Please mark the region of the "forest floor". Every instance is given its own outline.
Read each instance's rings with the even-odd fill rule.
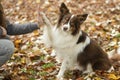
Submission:
[[[75,14],[80,14],[87,13],[90,15],[89,16],[81,28],[86,32],[87,32],[90,37],[98,42],[98,43],[102,48],[105,51],[109,54],[112,53],[120,53],[120,4],[120,0],[3,0],[2,2],[5,12],[6,17],[12,22],[10,23],[20,23],[33,22],[37,22],[38,16],[37,17],[38,11],[42,10],[47,16],[53,24],[56,24],[59,12],[59,7],[62,2],[66,2],[65,3],[74,15]],[[4,80],[10,80],[11,77],[11,80],[55,80],[55,78],[59,70],[60,66],[60,64],[56,62],[55,56],[52,52],[52,48],[46,48],[40,39],[44,25],[40,25],[40,30],[38,30],[28,34],[16,36],[10,36],[13,41],[15,45],[15,51],[13,55],[9,61],[4,65],[1,67],[0,71],[4,70],[7,74]],[[96,74],[91,76],[92,75],[80,75],[77,80],[87,80],[85,79],[92,80],[120,80],[120,65],[117,65],[115,71],[109,72],[111,73],[100,71],[96,72]],[[67,80],[72,79],[73,75],[72,76],[72,71],[66,71],[65,75],[65,79]],[[39,6],[41,9],[37,8]]]

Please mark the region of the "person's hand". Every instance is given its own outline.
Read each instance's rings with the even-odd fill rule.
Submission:
[[[2,35],[3,37],[7,35],[7,32],[5,28],[1,27],[2,31]]]

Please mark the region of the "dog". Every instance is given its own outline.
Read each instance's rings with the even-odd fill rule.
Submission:
[[[57,77],[59,80],[63,79],[64,72],[68,69],[73,69],[77,68],[78,69],[84,73],[89,73],[93,72],[97,70],[103,70],[108,71],[111,69],[112,65],[110,60],[108,57],[107,53],[105,53],[97,43],[97,42],[91,39],[85,32],[81,30],[81,24],[87,19],[88,15],[89,14],[81,14],[75,15],[70,13],[69,9],[67,7],[63,2],[60,7],[60,12],[58,22],[56,26],[54,27],[45,15],[45,14],[41,12],[41,14],[43,18],[43,20],[47,26],[44,27],[44,29],[42,39],[44,43],[47,47],[51,47],[56,51],[56,55],[57,59],[61,62],[61,65],[60,70],[57,76]]]

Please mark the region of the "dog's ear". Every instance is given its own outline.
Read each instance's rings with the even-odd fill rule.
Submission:
[[[69,13],[69,9],[67,7],[63,2],[60,7],[60,11],[62,14],[66,14]]]
[[[87,18],[88,14],[83,14],[81,15],[77,15],[78,20],[79,19],[81,25]]]

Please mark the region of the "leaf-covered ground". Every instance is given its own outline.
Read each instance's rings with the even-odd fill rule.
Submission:
[[[58,16],[59,10],[59,6],[61,2],[65,2],[72,13],[77,14],[87,13],[90,15],[89,16],[86,21],[82,26],[82,29],[88,33],[90,37],[96,40],[104,50],[105,51],[109,54],[110,53],[115,53],[118,48],[119,48],[120,44],[120,0],[3,0],[2,2],[5,12],[7,18],[13,23],[37,22],[38,17],[37,14],[40,10],[44,11],[47,16],[51,21],[54,24],[56,24]],[[27,34],[18,36],[10,36],[13,41],[15,45],[15,52],[9,61],[4,65],[2,67],[0,71],[2,72],[4,69],[5,76],[6,80],[10,78],[13,80],[55,80],[55,77],[58,72],[60,65],[55,59],[54,51],[53,53],[51,48],[45,48],[45,46],[41,43],[40,38],[42,34],[42,30],[43,26],[40,26],[40,30],[35,31],[32,33]],[[77,80],[84,80],[88,77],[88,80],[116,80],[120,79],[120,65],[117,65],[116,70],[110,73],[100,71],[96,72],[96,74],[92,76],[87,75],[83,75],[79,76]],[[65,76],[67,80],[72,78],[73,76],[71,71],[66,71]],[[38,8],[39,5],[41,9]]]

